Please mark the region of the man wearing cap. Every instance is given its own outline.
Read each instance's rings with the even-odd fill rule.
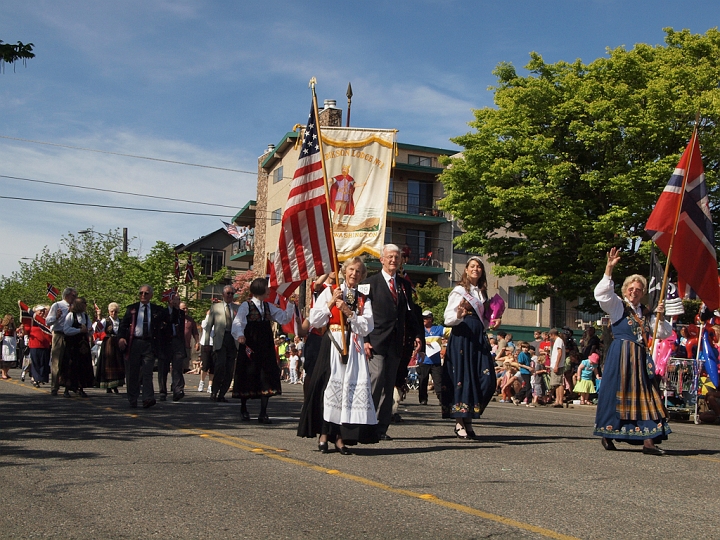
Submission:
[[[426,345],[425,354],[419,353],[423,358],[418,360],[417,371],[419,378],[419,403],[423,405],[428,405],[428,384],[430,375],[432,375],[434,389],[439,401],[441,394],[442,368],[441,363],[441,341],[444,334],[444,327],[440,325],[433,325],[433,313],[429,310],[424,310],[422,314],[425,336]]]

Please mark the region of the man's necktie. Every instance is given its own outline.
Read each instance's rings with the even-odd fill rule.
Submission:
[[[226,330],[230,329],[232,325],[232,316],[230,308],[228,303],[225,303],[225,307],[226,325]]]
[[[389,284],[390,290],[395,304],[397,304],[398,300],[398,294],[395,285],[395,280],[392,276],[389,282]]]
[[[148,306],[147,304],[144,304],[144,308],[143,331],[143,338],[149,338],[150,336],[150,327],[149,323]]]

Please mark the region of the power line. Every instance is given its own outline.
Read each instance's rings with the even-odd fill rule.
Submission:
[[[248,171],[222,167],[184,162],[173,160],[144,156],[108,151],[93,149],[43,141],[32,140],[14,137],[0,135],[0,138],[4,139],[31,143],[56,147],[79,150],[97,153],[154,161],[181,165],[239,173],[257,175],[257,171]]]
[[[223,215],[198,212],[183,211],[167,210],[147,208],[139,208],[120,206],[96,204],[92,203],[85,203],[66,201],[60,201],[37,199],[26,198],[6,196],[0,196],[0,199],[16,200],[21,201],[68,205],[90,207],[114,209],[149,212],[159,213],[174,214],[191,215],[222,218],[227,216]]]
[[[170,201],[213,206],[236,209],[236,206],[230,205],[182,199],[144,194],[115,190],[85,186],[56,182],[46,181],[26,178],[6,175],[0,175],[0,178],[4,178],[36,183],[51,185],[96,191],[125,195],[129,195]]]

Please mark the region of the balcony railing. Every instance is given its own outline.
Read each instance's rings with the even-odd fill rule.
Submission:
[[[444,213],[438,209],[437,202],[441,199],[438,197],[427,197],[400,192],[390,192],[388,198],[388,212],[394,212],[415,215],[444,217]]]
[[[440,268],[444,267],[444,248],[440,247],[424,253],[416,253],[411,250],[411,251],[406,260],[402,258],[403,265],[423,266]],[[379,262],[379,259],[374,257],[369,256],[364,260],[367,262]]]
[[[238,231],[242,234],[244,233],[243,237],[235,241],[232,246],[232,255],[235,255],[239,253],[253,251],[254,249],[254,227],[249,229],[243,230]]]

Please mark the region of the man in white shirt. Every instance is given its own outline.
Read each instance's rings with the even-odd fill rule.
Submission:
[[[57,396],[59,387],[58,380],[58,374],[64,353],[65,347],[65,341],[63,329],[66,316],[68,314],[70,307],[74,302],[77,296],[77,290],[71,287],[66,287],[63,292],[63,300],[53,303],[46,318],[46,324],[52,331],[51,366],[51,395]]]
[[[551,354],[550,373],[550,388],[555,390],[555,402],[553,407],[559,408],[563,408],[564,392],[564,377],[566,354],[565,345],[563,340],[559,335],[557,328],[553,328],[548,332],[550,341],[553,342]]]

